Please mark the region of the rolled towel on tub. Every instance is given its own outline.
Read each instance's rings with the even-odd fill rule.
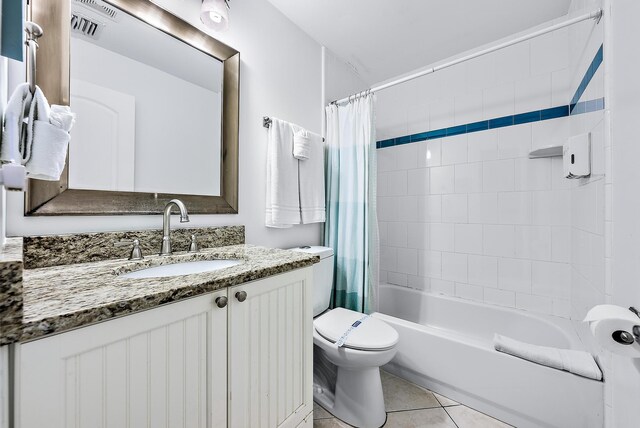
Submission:
[[[497,334],[494,334],[494,347],[498,351],[539,364],[560,370],[567,371],[588,378],[596,380],[602,380],[602,373],[592,355],[588,352],[547,347],[530,344]]]

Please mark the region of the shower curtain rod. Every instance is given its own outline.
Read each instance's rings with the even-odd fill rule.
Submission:
[[[352,98],[368,92],[374,93],[423,76],[434,73],[441,70],[496,51],[513,45],[572,25],[586,20],[593,19],[599,22],[603,14],[603,10],[600,8],[592,12],[577,16],[568,20],[554,24],[550,26],[496,45],[451,61],[398,79],[387,83],[372,87],[372,88],[332,102],[332,104],[338,104],[346,102]]]

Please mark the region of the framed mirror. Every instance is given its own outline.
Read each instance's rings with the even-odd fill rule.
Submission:
[[[25,215],[102,215],[159,214],[170,199],[179,198],[186,203],[191,214],[238,213],[239,52],[215,39],[148,0],[30,0],[31,19],[43,27],[44,35],[40,38],[36,66],[37,83],[51,104],[70,105],[77,118],[72,130],[65,170],[58,182],[30,179],[25,197]]]

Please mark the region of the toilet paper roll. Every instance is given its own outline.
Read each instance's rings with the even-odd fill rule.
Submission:
[[[616,332],[623,331],[633,335],[633,327],[640,324],[640,318],[632,312],[626,308],[614,305],[598,305],[591,309],[587,314],[584,321],[589,323],[590,329],[597,341],[603,348],[619,355],[626,356],[632,358],[640,358],[640,343],[636,340],[631,344],[624,344],[616,342],[613,337]]]
[[[8,191],[24,191],[25,186],[26,182],[26,170],[24,166],[14,163],[4,164],[5,165],[0,166],[0,185],[4,185]]]

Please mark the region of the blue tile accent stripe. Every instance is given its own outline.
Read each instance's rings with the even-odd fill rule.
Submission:
[[[572,98],[570,104],[570,114],[576,108],[578,103],[596,72],[599,67],[603,61],[603,45],[601,45],[595,56],[592,61]]]
[[[584,76],[569,105],[564,105],[507,116],[461,125],[418,133],[380,141],[375,144],[378,149],[401,145],[405,144],[487,130],[565,117],[572,115],[587,113],[604,109],[605,103],[604,98],[585,101],[579,101],[603,60],[603,46],[601,45]]]

